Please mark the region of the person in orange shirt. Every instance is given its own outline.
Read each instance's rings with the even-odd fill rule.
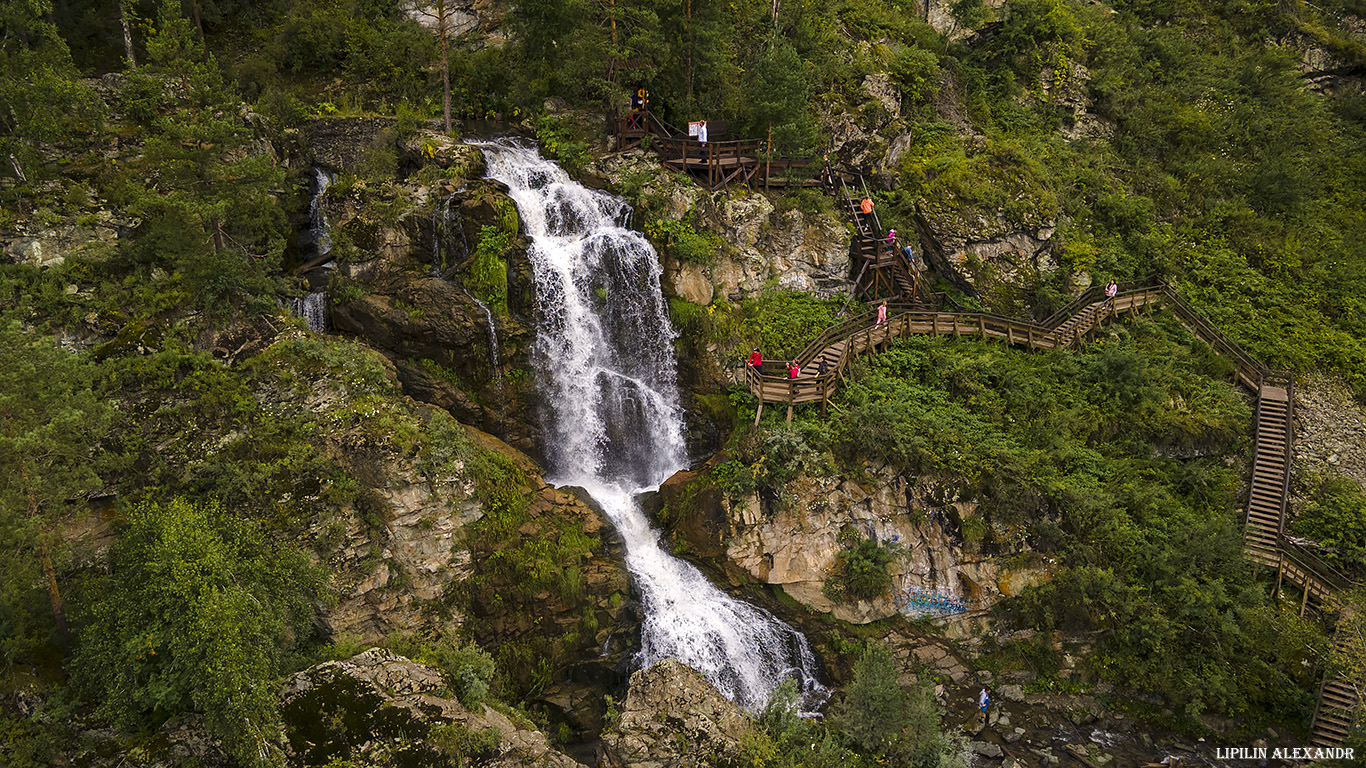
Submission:
[[[871,214],[874,208],[874,203],[869,197],[865,197],[860,206],[861,211],[865,215]]]

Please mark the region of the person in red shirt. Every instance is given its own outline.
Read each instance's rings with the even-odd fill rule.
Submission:
[[[759,348],[755,347],[749,357],[749,365],[753,367],[756,373],[760,372],[763,360]]]
[[[797,382],[800,372],[800,367],[795,359],[788,363],[788,373],[792,389],[792,393],[795,397],[799,392],[799,388]]]

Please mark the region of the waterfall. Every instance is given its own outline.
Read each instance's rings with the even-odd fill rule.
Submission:
[[[656,254],[642,235],[627,228],[632,211],[624,200],[580,186],[532,147],[510,140],[476,143],[486,154],[489,176],[507,185],[531,242],[529,251],[538,302],[538,330],[533,352],[538,384],[549,406],[545,424],[546,448],[558,483],[583,486],[600,504],[626,543],[626,564],[638,585],[645,616],[638,662],[645,667],[669,656],[699,670],[721,693],[752,713],[762,708],[783,678],[795,677],[812,708],[827,693],[817,680],[815,659],[804,636],[764,610],[732,598],[711,584],[695,567],[669,554],[637,503],[636,494],[653,489],[686,464],[681,412],[677,397],[673,334],[659,283],[660,267]]]
[[[462,259],[468,255],[468,246],[462,226],[451,226],[450,208],[452,203],[458,195],[466,190],[463,185],[445,199],[443,206],[432,210],[433,253],[432,276],[443,277]],[[458,236],[458,244],[460,248],[460,256],[454,257],[450,252],[447,241],[453,234]]]
[[[310,205],[309,233],[309,241],[314,247],[316,256],[324,256],[330,253],[332,246],[330,235],[330,225],[327,218],[324,203],[324,197],[333,180],[331,175],[320,168],[314,168],[316,189]]]
[[[329,324],[326,288],[320,288],[301,298],[290,299],[290,308],[296,315],[305,319],[310,330],[320,333],[327,332]]]
[[[491,377],[495,383],[500,409],[500,414],[506,416],[505,411],[503,377],[501,370],[498,338],[494,316],[490,308],[466,289],[464,294],[469,298],[482,310],[486,317],[488,328],[490,351]]]

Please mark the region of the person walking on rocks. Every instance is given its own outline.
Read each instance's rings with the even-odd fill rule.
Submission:
[[[981,691],[979,695],[979,707],[982,724],[985,726],[987,719],[987,715],[990,699],[991,686],[987,684]]]

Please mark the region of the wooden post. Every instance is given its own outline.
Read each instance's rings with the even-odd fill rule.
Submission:
[[[768,139],[765,147],[766,151],[765,170],[765,192],[769,192],[769,178],[771,174],[772,138],[772,126],[770,122],[768,129]]]
[[[760,403],[758,408],[756,412],[756,416],[754,422],[754,426],[757,427],[759,423],[761,417],[764,404],[763,398],[761,393],[760,399]]]
[[[1309,574],[1304,572],[1301,568],[1304,584],[1302,600],[1299,617],[1303,618],[1307,605],[1310,589],[1310,583]]]
[[[983,315],[978,314],[979,328],[979,332],[981,340],[986,341],[985,319]]]
[[[1273,593],[1273,597],[1279,598],[1280,591],[1284,572],[1284,559],[1278,551],[1277,564],[1277,578],[1275,587]]]

